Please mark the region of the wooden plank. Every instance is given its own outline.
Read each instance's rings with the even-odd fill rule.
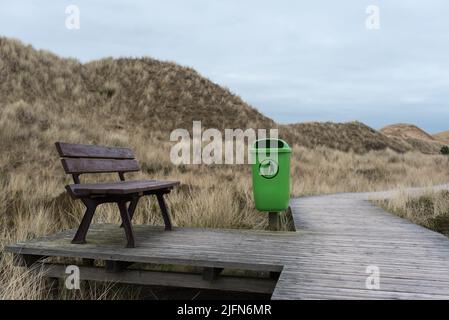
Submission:
[[[273,292],[276,281],[271,279],[225,276],[223,276],[213,281],[204,280],[201,274],[150,271],[138,270],[126,270],[119,273],[107,273],[103,268],[89,267],[80,267],[80,279],[85,280],[98,281],[120,283],[159,286],[190,288],[207,289],[230,291],[269,294]],[[65,274],[66,265],[44,264],[42,268],[42,273],[47,277],[65,278],[68,274]]]
[[[257,259],[258,249],[251,254],[246,251],[254,244],[252,234],[247,231],[202,229],[188,228],[176,228],[171,232],[165,232],[163,227],[145,226],[135,226],[136,248],[123,248],[124,241],[123,232],[117,225],[94,225],[90,227],[86,245],[74,245],[70,243],[75,230],[69,230],[41,239],[7,246],[6,250],[13,252],[20,252],[24,253],[33,252],[45,253],[54,257],[71,257],[106,260],[127,261],[146,263],[184,265],[203,267],[227,268],[244,270],[263,271],[273,271],[278,272],[282,270],[282,266],[276,263],[276,259],[265,259],[263,254]],[[256,237],[259,241],[260,246],[264,246],[263,237]],[[268,236],[277,237],[271,233],[267,233]],[[245,239],[245,234],[250,236]],[[247,257],[242,259],[243,254]],[[271,250],[268,246],[267,250]]]
[[[60,142],[56,142],[55,145],[58,152],[61,157],[74,158],[93,158],[116,159],[133,159],[135,158],[134,154],[132,150],[128,148],[115,147],[111,147],[98,145],[76,144]]]
[[[135,181],[120,181],[108,183],[82,184],[73,184],[66,187],[70,189],[70,191],[79,196],[82,195],[121,195],[137,193],[148,191],[170,189],[175,186],[179,185],[180,181],[169,181],[147,180],[137,180]]]
[[[64,169],[67,174],[99,173],[122,172],[134,172],[140,170],[138,162],[136,160],[124,159],[100,159],[78,158],[69,158],[65,159],[61,159],[62,164]]]

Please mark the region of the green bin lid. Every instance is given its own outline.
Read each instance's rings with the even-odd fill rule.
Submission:
[[[273,152],[282,153],[291,153],[291,149],[289,145],[284,140],[280,139],[277,139],[270,138],[266,139],[262,139],[256,140],[252,146],[251,145],[250,152],[253,153],[269,153]],[[270,147],[273,145],[275,147]]]

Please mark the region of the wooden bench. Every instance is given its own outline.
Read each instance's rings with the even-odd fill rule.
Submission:
[[[178,181],[141,180],[135,181],[125,181],[125,173],[139,171],[140,169],[133,152],[129,149],[94,145],[74,144],[55,142],[56,148],[60,156],[63,167],[66,173],[72,175],[74,183],[65,187],[72,198],[81,200],[86,205],[86,210],[79,227],[72,241],[75,245],[86,243],[86,236],[97,206],[104,203],[117,203],[120,213],[123,227],[127,238],[127,247],[135,247],[135,240],[131,221],[140,197],[150,195],[156,195],[165,225],[165,230],[172,230],[170,218],[164,198],[164,194],[168,194],[174,186],[180,185]],[[115,182],[103,183],[80,183],[79,175],[89,173],[111,173],[117,171],[120,181]]]

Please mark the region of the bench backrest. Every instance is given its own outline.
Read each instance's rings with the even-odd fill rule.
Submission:
[[[76,144],[57,142],[55,144],[58,152],[61,157],[61,162],[66,173],[72,175],[75,183],[79,183],[79,175],[86,173],[106,173],[117,172],[121,180],[124,180],[124,172],[134,172],[140,170],[139,165],[135,158],[133,151],[127,148],[109,147],[96,145]]]

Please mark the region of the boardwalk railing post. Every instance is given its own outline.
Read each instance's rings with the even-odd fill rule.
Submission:
[[[279,213],[277,212],[269,212],[269,230],[276,231],[280,230],[279,229]]]

